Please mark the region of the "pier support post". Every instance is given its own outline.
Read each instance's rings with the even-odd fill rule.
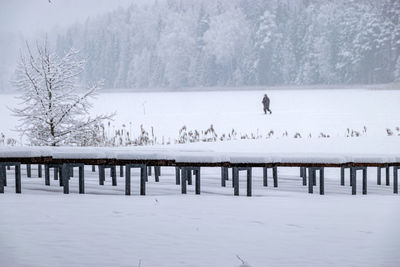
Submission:
[[[324,168],[319,168],[320,182],[320,195],[324,195]]]
[[[79,167],[79,192],[80,194],[84,194],[85,193],[84,176],[84,164],[80,164]]]
[[[367,169],[366,167],[362,169],[363,176],[362,185],[362,194],[366,195],[367,193]]]
[[[180,173],[180,167],[175,167],[176,181],[176,185],[180,185],[181,176]]]
[[[187,192],[187,182],[186,184],[187,176],[187,172],[185,167],[182,167],[181,170],[181,192],[182,194],[186,194]]]
[[[394,194],[398,194],[398,170],[400,170],[400,166],[394,166],[393,169],[393,190]]]
[[[355,167],[351,167],[350,170],[350,180],[352,188],[352,195],[356,195],[357,190],[356,189],[356,169]]]
[[[193,183],[192,178],[193,174],[192,176],[192,171],[193,170],[189,169],[186,177],[187,179],[188,185],[192,185],[192,181]]]
[[[31,178],[31,164],[27,164],[26,167],[27,173],[27,177],[30,178]]]
[[[381,170],[382,168],[381,167],[377,167],[377,185],[381,185]]]
[[[64,163],[61,168],[62,169],[62,173],[61,180],[62,178],[63,188],[64,194],[69,194],[69,181],[70,169],[69,165]]]
[[[247,195],[248,197],[252,196],[252,168],[247,168]]]
[[[17,194],[20,194],[21,192],[21,167],[20,163],[16,163],[15,166],[15,189]]]
[[[111,166],[110,169],[112,181],[112,186],[117,186],[117,177],[116,170],[116,166]]]
[[[140,183],[140,195],[145,195],[146,193],[146,182],[148,178],[147,170],[147,166],[143,164],[140,168],[140,178],[141,176]]]
[[[7,184],[7,170],[6,165],[3,165],[3,184],[6,188]]]
[[[302,178],[303,186],[306,186],[307,184],[307,168],[305,167],[301,167],[302,172],[302,176],[301,176]]]
[[[390,186],[390,168],[388,165],[386,168],[386,186]]]
[[[126,166],[125,165],[126,170],[125,171],[125,195],[130,195],[131,193],[131,171],[130,167]]]
[[[237,196],[239,195],[239,171],[238,167],[234,167],[232,168],[233,172],[233,179],[234,195]]]
[[[200,175],[200,167],[197,167],[195,170],[195,192],[196,194],[200,194],[201,190],[200,189],[201,184]]]
[[[226,174],[227,170],[226,170],[227,168],[225,167],[221,167],[221,185],[222,187],[226,187]]]
[[[99,174],[99,185],[104,185],[105,177],[105,170],[104,166],[100,165],[98,166]]]
[[[47,164],[44,165],[45,171],[45,184],[46,186],[50,186],[50,172],[49,165]]]
[[[0,193],[4,194],[4,182],[6,179],[6,170],[4,165],[0,164]]]
[[[159,178],[161,174],[161,167],[159,166],[154,166],[154,172],[155,178],[155,182],[159,182]]]
[[[340,180],[340,185],[343,186],[345,185],[345,167],[342,166],[340,169],[341,173]]]
[[[268,186],[268,169],[267,167],[263,167],[263,186],[266,187]]]
[[[58,178],[59,168],[57,167],[58,168],[55,167],[53,171],[53,174],[54,180],[58,180]]]
[[[42,176],[42,165],[40,164],[38,164],[38,177],[41,178]]]

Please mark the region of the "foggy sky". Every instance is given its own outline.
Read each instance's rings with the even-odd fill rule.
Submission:
[[[51,4],[48,0],[0,0],[0,32],[10,32],[15,33],[20,32],[26,36],[33,35],[40,31],[47,31],[57,26],[65,26],[79,21],[83,21],[88,17],[92,17],[115,9],[120,6],[124,7],[132,3],[142,3],[146,1],[142,0],[51,0]]]

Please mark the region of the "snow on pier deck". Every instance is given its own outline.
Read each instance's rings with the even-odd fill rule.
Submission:
[[[363,178],[362,183],[363,193],[367,194],[367,167],[378,167],[379,172],[378,183],[380,183],[380,173],[382,168],[386,169],[388,175],[390,166],[393,168],[393,187],[394,194],[398,192],[397,172],[400,167],[400,138],[385,138],[372,140],[364,138],[355,139],[350,142],[344,139],[330,140],[304,140],[300,141],[286,140],[276,140],[269,142],[264,140],[232,142],[223,142],[200,144],[145,147],[98,147],[94,148],[82,147],[4,147],[0,148],[0,163],[3,168],[10,165],[16,166],[17,193],[21,192],[20,179],[21,173],[20,164],[42,164],[46,166],[46,185],[50,185],[48,167],[59,171],[60,177],[69,176],[67,169],[77,167],[82,168],[79,181],[81,186],[80,193],[84,193],[84,184],[83,171],[84,165],[98,165],[100,170],[100,185],[104,184],[104,168],[112,168],[113,185],[116,185],[116,166],[120,166],[120,175],[123,176],[123,166],[126,172],[125,179],[125,194],[130,195],[130,168],[138,168],[142,170],[140,181],[141,194],[146,195],[147,167],[154,166],[157,181],[160,175],[160,167],[176,167],[176,184],[181,184],[183,193],[187,192],[186,183],[192,184],[192,171],[195,175],[196,194],[200,194],[200,167],[221,167],[221,185],[226,187],[226,181],[229,177],[227,168],[232,168],[234,194],[239,195],[239,184],[234,182],[239,180],[239,171],[247,171],[247,195],[252,196],[252,178],[251,169],[255,167],[261,167],[265,169],[264,186],[268,184],[268,169],[271,168],[273,173],[274,187],[278,186],[277,167],[300,167],[300,175],[303,179],[303,185],[309,185],[309,193],[313,193],[313,188],[316,184],[316,174],[319,173],[320,194],[324,194],[324,168],[333,167],[338,167],[342,169],[341,184],[344,184],[344,170],[350,168],[350,183],[354,184],[352,193],[356,195],[356,176],[357,170],[363,170]],[[64,193],[69,193],[69,182],[63,179]],[[364,144],[374,141],[375,147]],[[0,182],[0,192],[5,190]]]

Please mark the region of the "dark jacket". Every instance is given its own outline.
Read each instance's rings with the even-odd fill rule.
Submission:
[[[264,96],[263,101],[262,99],[263,106],[268,108],[270,104],[270,98],[269,100],[268,96]]]

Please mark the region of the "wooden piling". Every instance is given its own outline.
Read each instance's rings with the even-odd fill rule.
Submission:
[[[377,185],[381,185],[381,170],[382,168],[381,167],[377,167]]]
[[[59,168],[58,167],[54,167],[53,170],[53,174],[54,180],[58,180],[58,175],[59,169],[58,171]]]
[[[180,172],[180,167],[175,167],[176,179],[176,185],[180,185],[180,179],[181,181]]]
[[[252,169],[250,166],[247,170],[247,195],[248,197],[252,196]]]
[[[275,189],[277,186],[278,188],[278,180],[277,167],[275,167],[277,166],[273,167],[273,181]]]
[[[3,181],[3,186],[6,187],[7,185],[7,170],[4,164],[3,169],[3,178],[4,176]]]
[[[187,172],[185,167],[182,167],[181,170],[181,192],[182,194],[186,194],[187,192]]]
[[[393,190],[394,194],[398,194],[398,170],[400,170],[400,166],[394,166],[393,169]]]
[[[195,194],[200,194],[200,167],[199,167],[194,170],[195,172]]]
[[[324,195],[324,168],[320,168],[319,170],[320,180],[320,195]]]
[[[47,163],[44,168],[45,168],[45,184],[46,186],[50,186],[50,171],[49,166]]]
[[[302,173],[302,182],[303,186],[307,186],[307,168],[305,167],[299,167],[303,170]]]
[[[31,164],[27,164],[26,166],[27,176],[29,178],[31,178]]]
[[[38,177],[41,178],[42,176],[42,165],[40,164],[38,164]]]
[[[105,170],[104,166],[99,165],[98,167],[99,173],[99,185],[104,185],[105,177]]]
[[[0,193],[3,194],[4,192],[4,180],[6,179],[6,175],[5,173],[6,171],[5,166],[0,164]]]
[[[317,169],[313,168],[313,186],[316,186],[316,170]]]
[[[226,187],[226,183],[225,172],[225,167],[221,167],[221,185],[222,187]]]
[[[129,165],[126,165],[125,168],[125,195],[130,195],[131,193],[131,170]]]
[[[362,179],[362,194],[366,195],[367,193],[367,169],[366,167],[362,169],[363,178]]]
[[[62,175],[61,179],[63,180],[63,188],[64,194],[69,194],[69,178],[70,170],[69,165],[64,163],[63,165],[62,163]]]
[[[147,171],[147,167],[145,164],[142,168],[141,166],[141,171],[140,188],[140,195],[145,195],[146,193],[146,180],[148,176]]]
[[[154,172],[155,178],[155,182],[159,182],[160,172],[160,168],[162,167],[158,166],[154,166]]]
[[[112,182],[112,186],[117,186],[117,177],[116,170],[116,166],[111,166],[111,172],[110,170],[111,174]]]
[[[237,196],[239,195],[239,171],[238,167],[233,167],[233,177],[234,191],[234,195]]]
[[[350,170],[350,180],[352,188],[352,195],[356,195],[357,192],[356,187],[356,171],[355,167],[351,167]]]
[[[390,167],[386,167],[386,186],[390,186]]]
[[[187,177],[186,175],[187,179],[188,185],[192,185],[192,181],[193,183],[192,178],[193,174],[192,176],[192,171],[191,169],[187,169],[187,175],[186,173]]]
[[[85,192],[84,174],[84,164],[81,164],[79,167],[79,194],[84,194]]]
[[[266,187],[268,186],[268,169],[267,167],[263,167],[263,186]]]
[[[341,176],[340,177],[340,185],[343,186],[345,185],[345,169],[344,167],[340,167]]]

